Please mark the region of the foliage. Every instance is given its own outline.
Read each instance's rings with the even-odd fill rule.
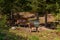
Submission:
[[[60,20],[60,13],[57,13],[56,18],[56,20]]]
[[[52,0],[0,0],[0,4],[2,4],[0,6],[1,12],[8,13],[14,12],[18,12],[19,10],[19,12],[24,11],[28,11],[39,12],[43,12],[45,10],[46,11],[47,10],[51,12],[58,12],[60,7],[59,8],[60,4],[59,2],[60,2],[59,0],[54,0],[56,1]],[[4,5],[5,5],[5,6],[4,7]]]
[[[27,38],[21,36],[15,35],[11,33],[7,32],[7,33],[2,31],[1,33],[0,31],[0,40],[27,40]]]
[[[1,19],[0,20],[0,27],[5,26],[6,22],[6,15],[3,15]]]
[[[7,22],[6,18],[7,20],[7,16],[6,15],[2,15],[2,18],[0,20],[0,29],[8,29],[7,25],[6,27]]]

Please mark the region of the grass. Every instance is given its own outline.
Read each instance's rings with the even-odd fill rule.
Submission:
[[[57,32],[60,32],[60,25],[57,25],[57,30],[56,28]]]
[[[55,40],[60,40],[59,36],[58,38],[57,36],[56,38],[53,39]]]
[[[19,36],[9,33],[10,34],[0,33],[0,40],[27,40],[27,39],[21,36]]]
[[[39,37],[35,36],[29,36],[29,40],[39,40]]]
[[[7,37],[7,40],[60,40],[60,36],[58,36],[58,35],[53,32],[55,31],[45,30],[46,31],[41,30],[40,32],[28,32],[24,30],[11,30],[10,28],[9,32],[5,30],[1,31],[3,32],[0,31],[0,40],[5,40]]]
[[[60,36],[56,34],[56,31],[44,30],[40,30],[40,32],[27,32],[27,31],[23,29],[24,30],[11,30],[10,28],[9,32],[14,33],[17,35],[22,35],[22,36],[27,38],[29,40],[59,40],[60,38]]]
[[[0,28],[0,40],[27,40],[27,38],[20,35],[20,36],[17,35],[13,33],[10,33],[9,30],[6,30],[2,28]]]

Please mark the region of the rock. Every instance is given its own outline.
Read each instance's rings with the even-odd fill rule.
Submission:
[[[17,28],[15,27],[11,27],[12,30],[13,28],[13,30]]]

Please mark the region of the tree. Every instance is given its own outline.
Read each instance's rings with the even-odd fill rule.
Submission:
[[[45,20],[46,23],[45,24],[47,23],[47,14],[45,13],[51,13],[52,12],[56,13],[59,12],[60,6],[60,1],[58,0],[0,0],[0,12],[2,12],[2,13],[11,15],[11,19],[12,18],[12,14],[15,12],[26,12],[26,11],[39,13],[40,15],[42,14],[46,14],[45,17],[46,22]],[[37,18],[38,19],[39,19],[37,15],[36,14]]]
[[[32,11],[35,12],[39,12],[41,14],[39,15],[44,14],[45,16],[45,26],[47,26],[47,14],[53,12],[56,14],[59,12],[60,6],[60,1],[58,0],[30,0],[31,2],[30,6],[32,6]]]

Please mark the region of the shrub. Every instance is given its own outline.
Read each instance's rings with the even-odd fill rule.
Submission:
[[[27,40],[27,38],[20,36],[15,35],[11,33],[0,33],[0,40]]]
[[[7,20],[5,19],[7,19],[7,15],[2,15],[2,18],[0,20],[0,29],[8,29],[8,28],[6,24]]]

